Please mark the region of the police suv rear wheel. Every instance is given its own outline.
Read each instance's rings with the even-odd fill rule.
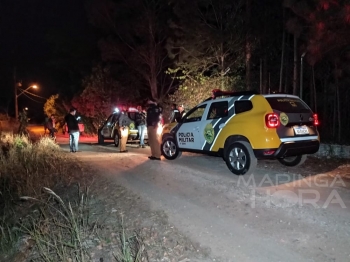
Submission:
[[[114,143],[115,147],[118,147],[119,145],[119,139],[120,141],[119,136],[117,133],[114,137]]]
[[[179,149],[174,139],[170,137],[164,139],[161,145],[161,152],[164,157],[169,160],[173,160],[181,156],[182,153]]]
[[[279,158],[278,161],[282,164],[286,166],[297,166],[302,164],[306,161],[307,157],[306,155],[298,155],[300,156],[296,156],[281,158]]]
[[[250,174],[254,171],[257,165],[257,160],[251,147],[249,143],[244,141],[240,141],[234,143],[230,145],[226,151],[225,158],[226,163],[228,167],[231,172],[237,175],[241,175]]]

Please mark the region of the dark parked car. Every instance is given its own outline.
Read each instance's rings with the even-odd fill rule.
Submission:
[[[119,118],[121,114],[120,110],[117,107],[116,109],[107,119],[100,127],[98,130],[98,142],[99,144],[103,144],[105,140],[113,140],[116,147],[119,146],[119,141],[120,137],[119,130]],[[131,122],[129,126],[129,131],[128,142],[135,141],[139,140],[139,136],[137,127],[135,124],[136,113],[138,112],[137,109],[131,107],[131,108],[128,109],[128,115],[131,120]],[[147,132],[146,130],[145,135],[145,139],[148,139]]]

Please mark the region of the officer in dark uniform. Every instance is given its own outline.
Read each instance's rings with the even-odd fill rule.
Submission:
[[[172,110],[171,114],[169,118],[169,121],[170,123],[178,121],[176,120],[179,119],[180,115],[180,113],[178,109],[177,108],[176,104],[172,104],[171,110]]]
[[[119,118],[119,129],[120,139],[119,144],[120,152],[122,153],[126,153],[129,151],[127,150],[126,149],[126,145],[129,132],[129,126],[131,122],[130,118],[128,116],[127,107],[123,105],[121,114]]]
[[[21,113],[19,115],[19,124],[20,122],[18,133],[22,135],[27,135],[28,133],[27,129],[26,129],[28,125],[28,118],[27,113],[25,109],[23,109]]]
[[[162,108],[157,105],[157,103],[151,100],[148,100],[147,104],[148,103],[149,107],[147,110],[146,119],[148,136],[148,140],[151,150],[151,156],[149,156],[150,161],[151,160],[161,160],[161,154],[159,137],[158,136],[157,131],[162,111]]]
[[[136,113],[135,120],[136,125],[137,125],[139,137],[140,138],[140,142],[139,147],[145,148],[144,139],[145,132],[146,128],[146,111],[140,106],[137,107],[138,112]]]

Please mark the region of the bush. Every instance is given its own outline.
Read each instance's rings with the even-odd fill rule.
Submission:
[[[8,253],[12,251],[11,249],[18,249],[19,237],[23,232],[18,227],[21,217],[26,211],[24,203],[19,201],[21,196],[25,195],[29,195],[40,198],[42,197],[42,187],[48,187],[55,188],[59,186],[66,186],[72,177],[72,172],[77,169],[77,165],[73,163],[53,140],[47,137],[44,137],[34,143],[27,136],[15,135],[12,133],[6,133],[2,132],[0,135],[0,223],[0,254]]]
[[[17,132],[19,127],[19,122],[17,121],[13,118],[8,118],[6,115],[0,114],[0,132]]]
[[[33,144],[27,136],[14,135],[11,133],[1,133],[1,137],[0,142],[1,146],[0,157],[0,179],[2,191],[7,191],[12,194],[10,198],[21,195],[38,195],[42,187],[51,187],[60,182],[62,178],[61,174],[65,174],[69,173],[70,165],[66,156],[60,149],[58,145],[51,139],[45,136]],[[0,204],[6,197],[1,191],[0,200]]]

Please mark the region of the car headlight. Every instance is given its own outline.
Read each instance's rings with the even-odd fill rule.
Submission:
[[[159,124],[157,130],[157,135],[158,135],[162,134],[163,128],[163,126]]]

